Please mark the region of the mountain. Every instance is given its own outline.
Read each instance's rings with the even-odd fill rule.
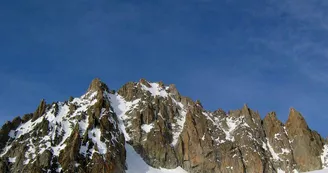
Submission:
[[[55,172],[80,173],[98,173],[102,172],[111,173],[167,173],[171,172],[182,173],[263,173],[303,172],[328,168],[328,144],[318,133],[310,129],[300,112],[291,107],[288,120],[285,124],[278,120],[275,113],[271,112],[262,120],[258,112],[254,111],[245,105],[240,109],[226,112],[221,109],[212,112],[204,109],[200,101],[195,101],[180,94],[174,85],[165,86],[162,82],[152,83],[142,79],[138,82],[129,82],[116,91],[110,89],[98,79],[94,79],[85,94],[78,98],[70,98],[66,101],[47,104],[45,100],[41,101],[35,112],[18,117],[4,124],[0,131],[0,173],[51,173]]]

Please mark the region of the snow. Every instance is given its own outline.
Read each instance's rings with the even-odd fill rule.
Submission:
[[[262,148],[265,150],[269,149],[268,148],[266,143],[262,141]]]
[[[280,160],[280,158],[277,153],[276,153],[272,147],[269,142],[267,142],[267,147],[269,150],[274,160]],[[270,140],[266,140],[268,141]]]
[[[84,146],[85,145],[81,145],[79,153],[83,155],[85,157],[86,157],[88,153],[88,149],[89,143],[88,143]]]
[[[10,138],[15,138],[16,137],[15,132],[14,130],[11,130],[8,135]]]
[[[13,132],[9,134],[11,138],[13,138],[17,139],[22,136],[28,133],[33,130],[35,126],[41,122],[42,122],[43,118],[41,117],[39,118],[33,122],[31,121],[33,120],[29,120],[29,121],[25,123],[20,125],[16,130],[13,134]]]
[[[168,94],[165,90],[164,88],[160,87],[161,86],[157,83],[149,83],[151,87],[148,87],[142,84],[141,85],[143,90],[148,91],[152,94],[151,95],[155,97],[156,96],[167,97],[168,95]]]
[[[327,143],[324,147],[323,152],[321,155],[321,160],[323,164],[323,168],[326,169],[328,168],[328,145]]]
[[[232,136],[233,132],[237,129],[236,128],[243,122],[239,120],[240,119],[235,120],[231,117],[227,117],[229,118],[226,118],[226,123],[228,127],[227,131],[226,129],[221,129],[225,132],[226,138],[226,140],[233,141],[234,141],[234,137]],[[246,124],[245,124],[245,125],[249,126]]]
[[[291,152],[289,149],[283,148],[282,149],[282,154],[287,154]]]
[[[16,161],[16,157],[9,157],[8,160],[8,162],[13,163],[17,162]]]
[[[178,104],[180,108],[179,113],[180,116],[176,117],[176,124],[172,124],[173,132],[173,140],[171,144],[171,146],[175,146],[177,143],[180,135],[183,129],[184,124],[186,119],[187,110],[184,107],[182,103],[177,102],[172,98],[176,103],[177,104]]]
[[[280,169],[277,169],[277,173],[284,173],[286,172]]]
[[[55,156],[59,156],[60,151],[66,147],[66,143],[65,145],[64,143],[69,136],[70,136],[72,132],[72,128],[70,127],[70,123],[65,117],[68,115],[69,111],[69,106],[63,103],[58,103],[58,114],[56,117],[49,111],[45,118],[47,118],[49,122],[49,126],[53,129],[57,129],[56,130],[52,130],[49,134],[51,137],[53,141],[57,132],[57,135],[61,135],[63,132],[63,138],[61,142],[56,146],[51,147]],[[58,128],[59,127],[55,124],[60,124],[62,125]]]
[[[88,136],[91,140],[92,138],[93,143],[97,145],[99,153],[102,154],[106,154],[107,150],[107,147],[105,143],[100,140],[101,136],[101,132],[99,128],[96,128],[91,130],[88,132]],[[95,152],[94,150],[93,152]]]
[[[274,137],[275,139],[280,140],[282,139],[280,139],[281,135],[280,133],[276,133]]]
[[[205,133],[204,133],[201,139],[204,141],[205,139]]]
[[[114,110],[118,118],[119,123],[119,127],[121,131],[124,135],[126,141],[130,141],[131,139],[131,138],[127,132],[123,121],[127,119],[128,118],[126,114],[127,112],[136,106],[140,100],[141,99],[137,99],[131,102],[125,101],[125,99],[121,96],[117,94],[107,94],[107,96],[109,99]]]
[[[126,173],[188,173],[180,167],[178,167],[174,169],[167,169],[161,168],[157,169],[150,166],[146,164],[139,154],[137,154],[131,145],[127,144],[125,144],[126,148],[127,160],[126,159],[128,170],[127,169]]]
[[[278,168],[277,173],[286,173],[286,172],[280,169],[279,170]],[[294,169],[293,172],[294,173],[300,173],[298,171]],[[311,173],[312,173],[312,172],[311,171]]]
[[[149,133],[154,126],[153,124],[143,124],[141,127],[141,128],[144,132]]]
[[[2,157],[10,150],[11,146],[11,145],[7,146],[3,149],[3,151],[0,155],[0,157]]]

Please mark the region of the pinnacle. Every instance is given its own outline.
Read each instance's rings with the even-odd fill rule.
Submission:
[[[308,126],[304,118],[301,113],[296,110],[297,109],[291,108],[290,107],[290,111],[288,119],[286,123],[287,126],[294,125],[292,126],[296,126],[300,128],[302,127],[303,128],[308,128]]]
[[[91,91],[92,92],[101,90],[99,91],[106,91],[108,92],[109,90],[106,84],[102,82],[99,78],[95,78],[95,80],[94,78],[89,86],[88,91],[89,92]]]
[[[273,112],[270,112],[269,111],[268,116],[276,117],[276,115],[277,117],[276,112],[272,111]]]
[[[139,81],[139,83],[143,84],[144,85],[149,88],[151,87],[151,86],[147,80],[143,78],[142,77]]]
[[[248,110],[249,108],[246,102],[245,104],[244,102],[243,109]]]

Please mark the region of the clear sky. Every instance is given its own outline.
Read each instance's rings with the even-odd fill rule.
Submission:
[[[324,137],[328,136],[328,45],[328,0],[265,0],[261,1],[249,0],[212,0],[165,0],[161,1],[147,0],[138,1],[112,0],[56,0],[52,1],[36,0],[24,0],[8,1],[2,0],[0,4],[0,80],[0,124],[18,115],[34,111],[43,97],[49,102],[66,100],[71,96],[79,96],[83,94],[93,78],[99,77],[112,89],[117,89],[128,81],[138,81],[141,77],[151,81],[162,81],[167,84],[175,83],[181,94],[200,100],[206,109],[213,110],[220,108],[228,110],[241,108],[245,102],[253,109],[260,111],[262,118],[270,111],[276,111],[281,121],[286,122],[290,106],[303,113],[310,127],[320,132]]]

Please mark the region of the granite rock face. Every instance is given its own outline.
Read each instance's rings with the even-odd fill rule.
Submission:
[[[199,100],[195,101],[180,94],[175,85],[166,86],[162,82],[152,83],[142,78],[139,82],[130,82],[121,87],[117,92],[111,90],[102,82],[98,79],[94,79],[86,93],[79,98],[71,98],[67,101],[47,104],[43,99],[34,113],[19,117],[3,125],[0,131],[0,173],[19,172],[58,172],[97,173],[101,172],[112,173],[126,172],[130,167],[126,162],[126,143],[130,144],[146,163],[152,167],[172,169],[179,166],[191,173],[275,173],[279,171],[290,172],[315,170],[328,166],[328,146],[318,133],[310,129],[301,114],[294,109],[290,110],[288,121],[284,124],[277,119],[277,115],[273,111],[262,119],[258,112],[251,110],[246,104],[240,109],[226,112],[221,109],[213,112],[205,110]]]
[[[324,141],[318,133],[309,129],[309,128],[305,120],[301,114],[292,107],[290,111],[289,117],[286,123],[286,127],[291,144],[290,144],[293,151],[293,157],[297,166],[298,170],[303,171],[307,171],[319,169],[323,166],[322,165],[320,158],[324,144]]]

